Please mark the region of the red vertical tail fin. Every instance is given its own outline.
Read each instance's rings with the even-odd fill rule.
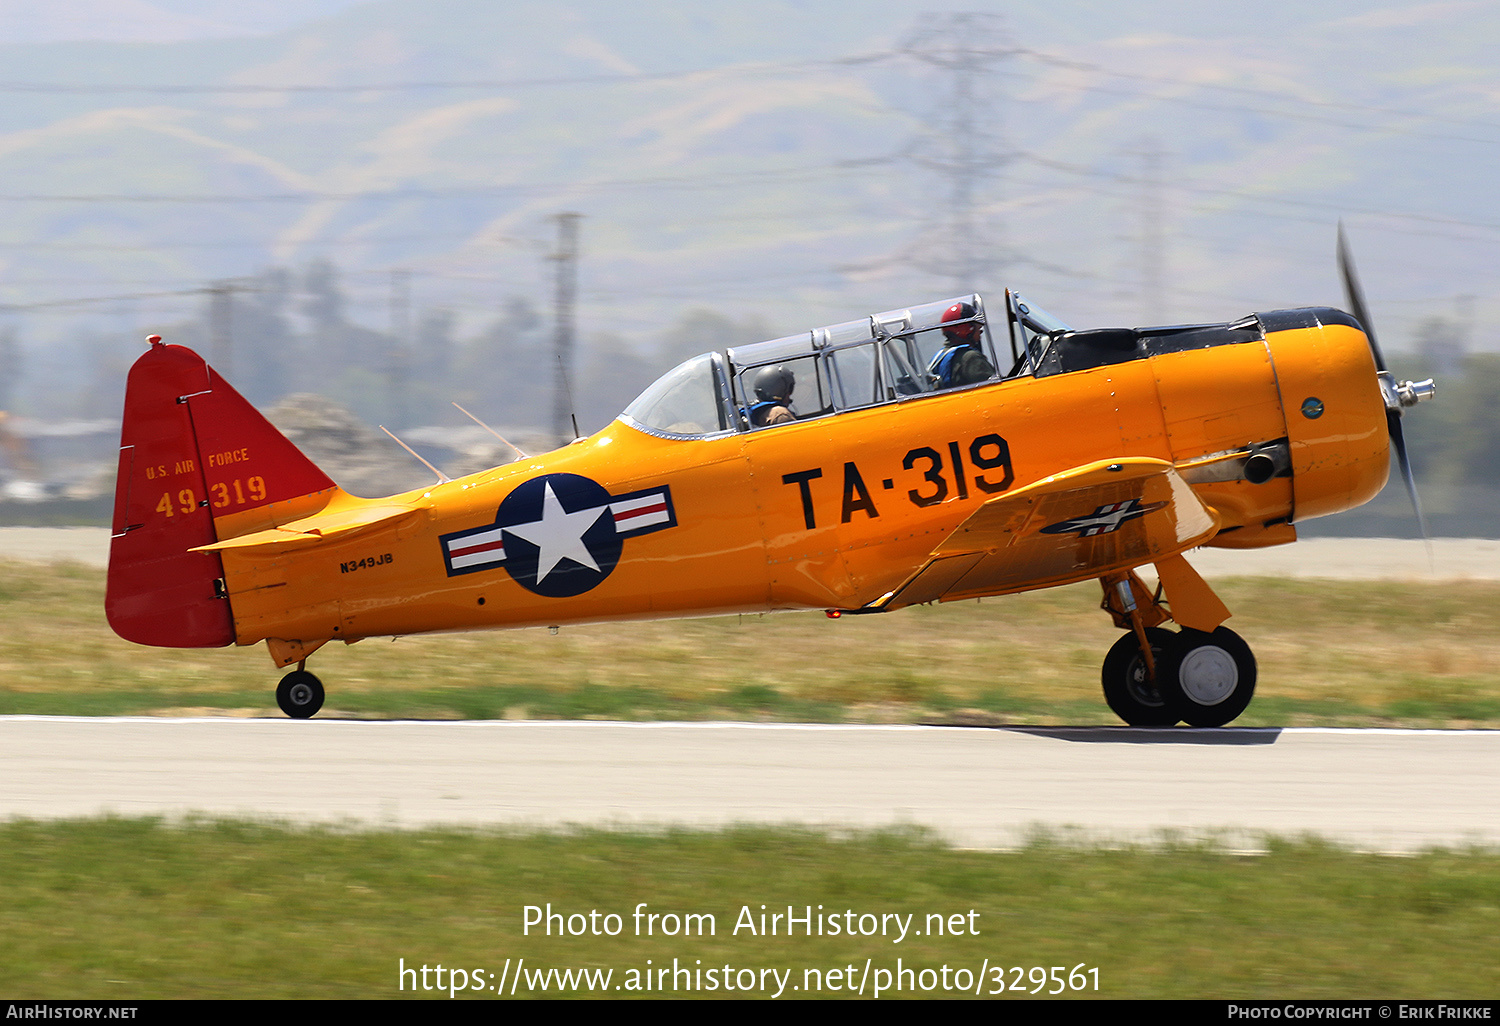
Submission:
[[[290,500],[332,492],[335,484],[195,353],[185,347],[164,345],[153,335],[151,349],[136,361],[127,380],[106,597],[106,615],[117,635],[137,643],[170,647],[217,647],[235,640],[233,613],[223,587],[223,569],[218,553],[190,550],[276,522],[276,507],[302,506]]]

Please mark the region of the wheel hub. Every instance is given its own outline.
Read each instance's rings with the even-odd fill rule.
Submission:
[[[292,702],[299,706],[309,704],[312,700],[313,695],[312,690],[308,685],[300,683],[293,686],[289,692],[289,696]]]
[[[1131,663],[1129,677],[1129,690],[1132,697],[1144,706],[1160,707],[1164,704],[1159,691],[1154,681],[1148,679],[1148,672],[1144,659],[1138,657]],[[1160,659],[1160,652],[1153,648],[1153,655]]]
[[[1239,682],[1238,668],[1232,655],[1223,649],[1214,645],[1205,645],[1192,650],[1182,661],[1179,672],[1179,681],[1183,692],[1188,699],[1201,706],[1212,706],[1223,702],[1233,694]]]

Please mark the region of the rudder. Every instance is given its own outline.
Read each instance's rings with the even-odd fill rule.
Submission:
[[[331,494],[335,484],[194,352],[184,346],[164,345],[153,335],[150,349],[135,362],[127,379],[106,598],[106,617],[117,634],[136,643],[168,647],[219,647],[235,641],[234,623],[219,554],[190,550],[269,525],[277,505],[319,493]]]

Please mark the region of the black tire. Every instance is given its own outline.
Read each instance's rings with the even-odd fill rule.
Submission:
[[[1184,628],[1176,637],[1158,668],[1158,680],[1162,696],[1182,720],[1195,727],[1219,727],[1231,722],[1243,712],[1253,697],[1257,674],[1255,659],[1248,645],[1232,630],[1222,626],[1210,633]]]
[[[325,696],[324,688],[317,677],[309,672],[298,670],[287,674],[278,685],[276,695],[278,705],[288,717],[301,719],[310,718],[320,710],[324,702]]]
[[[1124,634],[1111,648],[1103,662],[1102,677],[1103,690],[1108,706],[1130,726],[1174,726],[1180,718],[1174,707],[1169,705],[1153,682],[1148,680],[1147,667],[1134,631]],[[1145,632],[1151,646],[1159,678],[1164,655],[1176,642],[1177,635],[1162,628],[1147,628]]]

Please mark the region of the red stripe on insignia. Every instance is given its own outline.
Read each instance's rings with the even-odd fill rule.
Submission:
[[[662,501],[653,505],[638,507],[622,513],[614,513],[614,519],[617,524],[623,521],[647,515],[667,511],[666,502]]]
[[[450,557],[455,558],[485,552],[504,549],[504,544],[502,540],[460,548],[449,548]]]

